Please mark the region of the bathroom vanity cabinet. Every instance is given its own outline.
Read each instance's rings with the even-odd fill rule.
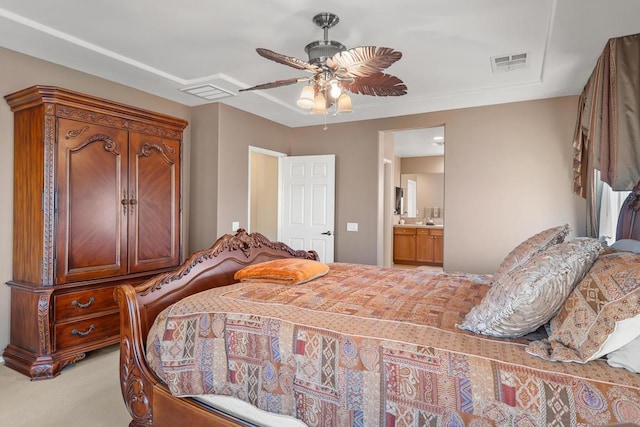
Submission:
[[[408,225],[403,226],[394,226],[393,253],[393,262],[396,264],[418,264],[443,266],[443,254],[444,228],[440,226]]]

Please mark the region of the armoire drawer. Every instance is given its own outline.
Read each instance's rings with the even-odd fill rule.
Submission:
[[[118,308],[113,296],[115,285],[106,287],[91,289],[85,289],[80,291],[58,294],[54,294],[55,319],[56,323],[62,320],[88,315],[98,312]]]
[[[84,345],[90,342],[119,335],[119,312],[114,313],[75,322],[70,322],[56,323],[55,328],[55,341],[57,350],[72,347],[78,345]]]

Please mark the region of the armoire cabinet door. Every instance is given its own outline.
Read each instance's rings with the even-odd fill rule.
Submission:
[[[131,132],[129,136],[130,143],[129,158],[130,183],[129,246],[130,273],[160,268],[178,266],[180,259],[180,146],[179,141],[160,138],[138,133]]]
[[[124,201],[128,200],[127,163],[128,133],[124,130],[65,119],[58,119],[58,161],[57,168],[58,206],[56,280],[60,283],[127,274],[127,206]]]

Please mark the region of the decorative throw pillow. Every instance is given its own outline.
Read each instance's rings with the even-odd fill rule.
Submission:
[[[500,280],[505,274],[523,264],[535,255],[554,245],[564,242],[567,236],[571,230],[568,224],[564,224],[566,225],[549,228],[534,235],[522,242],[511,251],[504,259],[495,273],[493,277],[494,282]]]
[[[557,244],[531,258],[523,265],[504,274],[489,290],[481,302],[468,313],[459,328],[482,334],[499,337],[519,337],[534,331],[546,323],[557,313],[570,293],[595,261],[603,247],[603,240],[583,238]]]
[[[312,260],[297,258],[283,258],[250,265],[241,269],[234,274],[234,279],[242,281],[258,281],[282,284],[294,285],[304,283],[327,274],[329,270],[329,266],[323,263]]]
[[[548,338],[530,343],[526,350],[529,353],[547,360],[584,363],[596,359],[621,347],[630,342],[640,334],[640,254],[629,252],[613,252],[602,254],[585,277],[571,294],[559,312],[550,322],[551,332]]]

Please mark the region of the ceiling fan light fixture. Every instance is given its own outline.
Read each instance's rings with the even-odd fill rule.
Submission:
[[[326,99],[322,92],[318,92],[315,96],[314,101],[314,105],[311,111],[312,114],[327,114]]]
[[[352,106],[351,99],[347,93],[343,93],[338,99],[337,104],[336,114],[340,115],[344,114],[348,114],[353,112]]]
[[[303,87],[303,88],[299,98],[297,101],[297,105],[302,108],[309,109],[313,108],[315,104],[314,97],[314,89],[312,85],[307,85]]]
[[[403,81],[397,77],[383,71],[402,58],[402,53],[391,48],[365,45],[348,49],[343,43],[328,39],[328,30],[339,22],[338,16],[332,13],[326,12],[317,14],[313,18],[313,23],[323,30],[324,36],[322,40],[317,40],[307,44],[304,49],[308,56],[308,61],[281,54],[265,48],[256,48],[256,52],[264,58],[311,74],[311,77],[294,77],[261,84],[239,90],[240,92],[275,88],[287,86],[302,82],[308,82],[308,86],[304,88],[296,102],[301,108],[309,109],[312,114],[328,114],[328,110],[335,104],[333,115],[353,113],[352,102],[348,92],[361,95],[378,96],[401,96],[407,94],[407,88]]]
[[[334,79],[330,81],[330,94],[334,99],[338,99],[341,95],[342,93],[342,89],[341,89],[337,80]]]

